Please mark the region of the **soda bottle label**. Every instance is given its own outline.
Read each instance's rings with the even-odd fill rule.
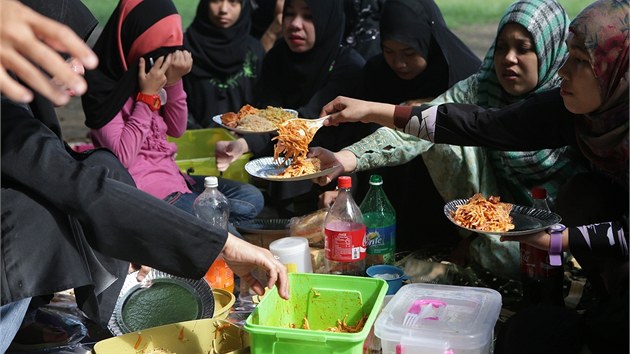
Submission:
[[[532,246],[521,244],[520,250],[521,264],[520,263],[521,273],[528,277],[536,279],[541,278],[548,278],[553,276],[559,272],[563,273],[563,268],[551,266],[547,262],[548,253],[546,251],[535,248]]]
[[[396,229],[395,224],[383,227],[369,228],[367,230],[367,254],[374,255],[383,255],[389,253],[393,253],[395,246],[394,242],[395,238],[395,233]]]
[[[326,225],[325,232],[325,256],[328,260],[344,262],[352,262],[365,259],[366,253],[366,230],[365,225],[359,224],[355,224],[351,227],[335,227],[336,225]]]

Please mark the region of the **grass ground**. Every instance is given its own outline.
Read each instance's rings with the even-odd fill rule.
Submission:
[[[504,10],[515,0],[434,0],[441,9],[449,27],[456,28],[467,25],[478,24],[497,23]],[[82,0],[95,15],[101,24],[105,23],[118,2],[111,0]],[[182,16],[183,26],[187,27],[194,16],[198,2],[198,0],[173,0]],[[578,12],[593,1],[591,0],[558,0],[565,8],[570,18],[574,18]]]

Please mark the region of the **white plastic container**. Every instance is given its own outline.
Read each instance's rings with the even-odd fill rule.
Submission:
[[[286,237],[274,241],[270,243],[269,248],[272,254],[278,258],[280,262],[284,264],[287,268],[288,272],[309,273],[313,272],[311,257],[308,241],[305,237]]]
[[[498,318],[501,307],[501,295],[494,289],[419,283],[404,285],[385,307],[375,322],[375,335],[381,340],[382,354],[452,354],[485,354],[491,352],[494,326]],[[405,322],[405,317],[415,303],[417,316],[409,315],[417,320]]]

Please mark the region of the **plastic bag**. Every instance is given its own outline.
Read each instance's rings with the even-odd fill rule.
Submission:
[[[291,236],[297,236],[306,238],[309,242],[309,246],[315,248],[324,248],[324,241],[325,237],[324,230],[325,226],[324,223],[327,212],[327,209],[321,209],[309,214],[298,217],[291,218],[289,223],[290,233]]]

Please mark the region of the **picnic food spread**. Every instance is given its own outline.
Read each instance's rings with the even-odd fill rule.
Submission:
[[[468,203],[459,206],[451,215],[457,224],[463,227],[482,231],[495,232],[503,232],[511,230],[515,228],[510,213],[513,204],[500,202],[500,197],[496,196],[489,196],[487,200],[482,194],[478,193],[469,199]]]

